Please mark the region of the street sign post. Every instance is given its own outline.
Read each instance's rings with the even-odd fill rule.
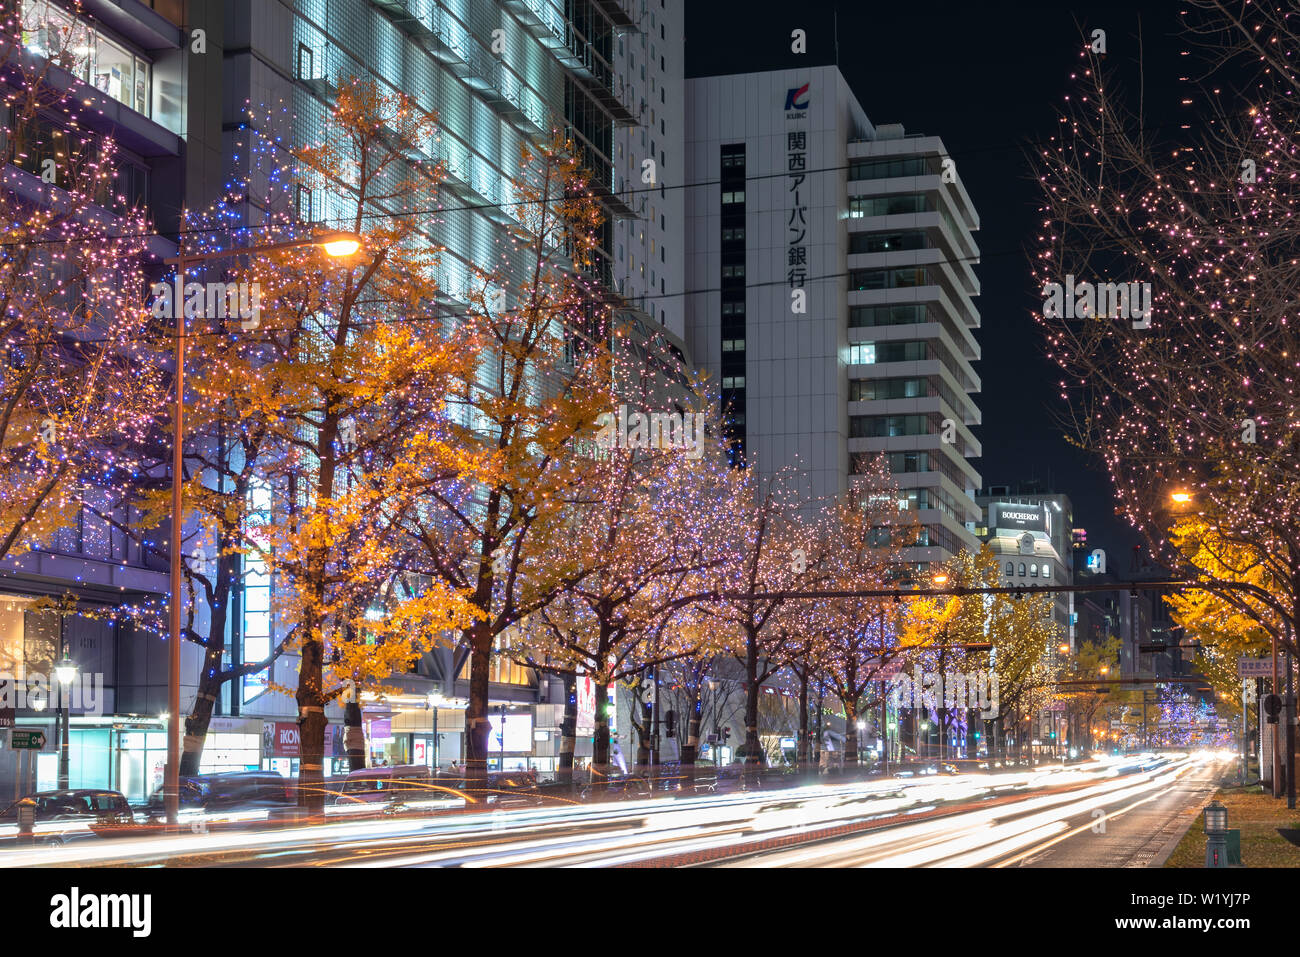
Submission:
[[[10,733],[10,748],[17,750],[41,750],[45,748],[46,738],[44,732],[35,730],[21,729],[13,729]]]
[[[1238,676],[1243,678],[1254,677],[1271,678],[1273,674],[1271,658],[1253,658],[1244,656],[1238,658]]]

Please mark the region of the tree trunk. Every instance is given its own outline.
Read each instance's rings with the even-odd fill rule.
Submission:
[[[593,746],[593,753],[590,772],[591,788],[594,793],[598,794],[607,791],[609,772],[610,735],[607,710],[608,704],[602,700],[606,684],[601,684],[597,702]]]
[[[845,711],[845,729],[844,762],[845,771],[856,771],[859,763],[858,746],[857,709],[858,702],[842,699]]]
[[[701,690],[698,682],[689,686],[690,692],[686,736],[680,754],[680,763],[684,779],[683,784],[688,793],[692,792],[695,784],[701,726]]]
[[[305,624],[309,637],[302,645],[298,687],[296,695],[299,717],[300,758],[299,763],[299,806],[314,814],[323,814],[325,801],[323,778],[324,733],[326,724],[323,694],[323,649],[318,623],[312,614]]]
[[[183,748],[179,770],[180,775],[198,775],[206,736],[215,705],[226,678],[222,672],[229,598],[232,583],[237,575],[240,557],[238,553],[225,554],[225,548],[232,544],[222,541],[222,552],[217,561],[217,578],[210,607],[210,625],[204,657],[199,676],[197,692],[190,715],[186,718]]]
[[[754,628],[746,628],[746,669],[745,734],[743,748],[743,758],[747,776],[751,768],[759,764],[761,747],[758,734],[758,713],[759,695],[762,690],[757,680],[758,662],[758,634]]]
[[[800,684],[799,703],[800,717],[796,755],[796,764],[799,769],[806,770],[810,757],[809,739],[809,718],[808,673],[806,667],[800,674]]]
[[[475,621],[469,630],[470,663],[469,702],[466,718],[466,758],[465,769],[467,784],[472,789],[486,790],[488,780],[487,763],[490,728],[489,714],[490,668],[492,648],[492,637],[488,620]],[[481,576],[479,589],[483,602],[479,607],[485,609],[490,606],[486,598],[490,593],[490,577],[486,589]]]
[[[345,705],[344,714],[345,742],[348,758],[348,766],[350,771],[364,770],[366,765],[364,742],[364,732],[362,726],[362,712],[358,701],[352,700]]]
[[[577,677],[575,673],[567,673],[563,675],[564,689],[564,709],[561,724],[561,735],[560,750],[557,766],[557,782],[568,790],[573,790],[574,778],[573,772],[576,743],[577,702]]]

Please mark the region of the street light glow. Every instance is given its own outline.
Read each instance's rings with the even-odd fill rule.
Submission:
[[[1170,499],[1177,504],[1185,504],[1191,501],[1192,495],[1185,491],[1178,491],[1171,493]]]
[[[361,246],[361,241],[359,237],[353,234],[345,233],[334,233],[317,241],[327,255],[341,259],[355,254]]]

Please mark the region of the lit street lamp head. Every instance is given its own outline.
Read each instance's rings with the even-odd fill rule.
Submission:
[[[343,232],[333,232],[319,237],[314,241],[330,256],[336,258],[343,258],[355,254],[361,246],[361,238],[355,234]]]

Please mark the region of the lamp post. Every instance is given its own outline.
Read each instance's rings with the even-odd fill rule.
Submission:
[[[183,253],[163,260],[164,264],[176,267],[179,295],[175,296],[172,304],[176,326],[174,351],[175,387],[172,429],[172,475],[171,526],[169,546],[170,592],[170,618],[168,663],[167,758],[164,780],[165,811],[168,827],[175,827],[178,820],[179,795],[180,724],[181,557],[180,553],[182,504],[184,362],[186,343],[186,330],[184,302],[185,276],[188,266],[220,259],[319,244],[331,257],[348,257],[360,249],[361,241],[355,234],[332,232],[307,238],[247,247],[193,254]]]
[[[62,724],[60,743],[58,778],[59,789],[67,789],[69,785],[69,763],[70,713],[69,694],[70,688],[77,674],[77,669],[64,646],[61,660],[54,670],[60,691],[61,704],[57,713],[61,716]],[[64,620],[61,613],[60,620],[60,644],[64,645]]]
[[[1204,814],[1204,828],[1207,838],[1205,867],[1210,868],[1227,868],[1226,839],[1228,830],[1227,825],[1227,808],[1216,800],[1205,807]]]

